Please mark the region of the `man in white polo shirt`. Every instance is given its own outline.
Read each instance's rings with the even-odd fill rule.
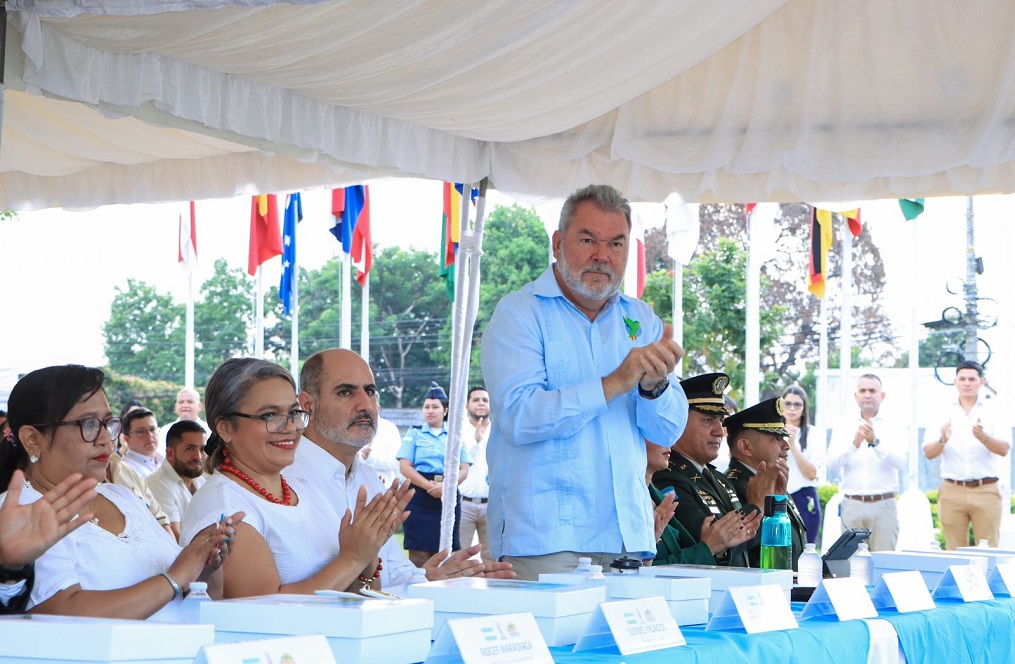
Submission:
[[[880,415],[880,407],[885,395],[880,378],[873,374],[864,374],[858,381],[855,398],[860,410],[859,415],[845,420],[834,430],[827,457],[828,469],[841,472],[840,491],[843,495],[841,514],[843,528],[869,528],[872,532],[869,542],[871,551],[894,551],[898,538],[899,526],[897,510],[897,496],[899,489],[899,471],[906,467],[906,430]]]
[[[154,412],[143,408],[138,408],[127,414],[122,420],[122,437],[128,448],[123,457],[123,461],[140,475],[142,479],[146,478],[158,469],[165,457],[157,452],[159,430]]]
[[[479,386],[469,389],[466,405],[467,417],[463,423],[462,434],[462,444],[465,448],[469,458],[473,462],[467,477],[458,487],[462,499],[459,529],[460,540],[463,547],[471,547],[474,534],[478,532],[479,542],[482,546],[481,556],[484,561],[490,562],[494,560],[490,552],[487,515],[489,492],[486,450],[490,432],[490,401],[488,392],[484,387]]]
[[[958,365],[954,381],[959,397],[947,407],[937,438],[933,438],[936,427],[927,429],[928,442],[923,446],[927,459],[941,458],[941,482],[938,500],[939,514],[948,550],[969,544],[969,527],[971,522],[976,542],[985,538],[993,548],[997,546],[1003,505],[998,470],[1011,445],[1010,428],[1003,422],[993,405],[980,398],[980,389],[985,383],[982,367],[977,362],[963,361]]]

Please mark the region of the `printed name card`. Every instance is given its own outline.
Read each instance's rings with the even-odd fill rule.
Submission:
[[[988,583],[992,593],[996,596],[1006,596],[1010,597],[1015,596],[1015,563],[998,563],[988,577]]]
[[[686,645],[686,642],[663,597],[655,597],[606,602],[597,607],[583,635],[575,645],[573,652],[616,646],[623,656]]]
[[[474,618],[450,620],[441,628],[426,660],[426,664],[439,664],[462,661],[466,664],[484,664],[527,663],[552,664],[553,660],[532,613],[509,614],[482,616]]]
[[[235,643],[205,646],[195,660],[195,664],[276,664],[283,661],[289,664],[335,664],[334,655],[324,635],[286,637],[254,640]]]
[[[759,585],[755,586],[736,586],[728,588],[719,606],[706,626],[706,631],[742,629],[751,634],[798,628],[799,626],[782,587],[775,585]]]
[[[858,578],[845,577],[834,579],[825,579],[818,586],[807,603],[801,615],[803,619],[833,614],[841,621],[877,617],[877,611],[862,581]]]
[[[934,599],[960,599],[964,602],[990,600],[994,598],[985,574],[982,568],[977,565],[951,565],[942,577],[933,594]]]
[[[877,609],[894,609],[901,613],[927,610],[935,608],[935,604],[921,573],[917,571],[883,573],[872,593],[872,600]]]

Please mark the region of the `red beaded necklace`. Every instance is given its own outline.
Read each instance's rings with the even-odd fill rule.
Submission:
[[[291,506],[292,492],[290,486],[281,474],[279,476],[281,483],[282,491],[282,495],[281,499],[277,498],[265,488],[242,471],[232,465],[228,450],[224,450],[224,461],[217,467],[220,472],[231,474],[237,477],[248,485],[264,498],[273,503],[287,506]]]

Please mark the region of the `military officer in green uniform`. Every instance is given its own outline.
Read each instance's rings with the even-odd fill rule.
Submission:
[[[763,510],[765,496],[771,494],[785,494],[789,473],[787,462],[790,448],[787,438],[781,397],[767,400],[726,418],[727,440],[730,447],[731,460],[726,476],[732,484],[742,504],[753,504]],[[792,552],[793,570],[797,569],[797,562],[806,542],[806,527],[793,501],[788,499],[788,512],[792,528]],[[760,535],[750,542],[747,551],[751,567],[760,567]]]
[[[732,484],[710,464],[718,455],[724,436],[722,425],[727,412],[723,394],[729,383],[729,375],[722,373],[710,373],[686,379],[680,383],[689,403],[689,417],[683,433],[673,446],[667,468],[656,472],[651,479],[654,486],[661,491],[670,486],[675,488],[678,504],[674,516],[686,529],[696,541],[702,541],[703,529],[712,528],[718,519],[730,512],[744,510]],[[745,545],[719,552],[715,556],[717,564],[748,567],[748,559]],[[744,516],[744,527],[752,538],[757,534],[757,520]]]

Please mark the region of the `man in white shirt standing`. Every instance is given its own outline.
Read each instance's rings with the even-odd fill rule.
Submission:
[[[885,395],[880,378],[873,374],[864,374],[858,381],[855,398],[860,410],[859,416],[845,421],[835,428],[828,452],[827,465],[830,470],[838,470],[841,475],[840,491],[843,495],[841,515],[843,529],[856,528],[869,528],[872,532],[869,542],[871,551],[890,551],[895,549],[899,530],[897,499],[899,488],[899,471],[907,468],[906,430],[878,414]]]
[[[183,420],[172,425],[168,431],[166,458],[156,471],[147,478],[146,483],[168,517],[171,529],[178,540],[180,535],[180,524],[193,495],[207,481],[203,475],[205,456],[204,449],[207,435],[198,422]]]
[[[968,531],[971,522],[976,542],[984,538],[993,547],[997,547],[1003,504],[998,475],[999,461],[1009,453],[1011,428],[1006,428],[993,405],[980,398],[980,389],[985,383],[982,367],[977,362],[963,361],[958,365],[954,382],[958,392],[958,399],[949,405],[938,437],[924,444],[924,453],[929,460],[941,456],[941,482],[938,500],[939,515],[946,540],[946,548],[951,550],[969,544]],[[928,428],[928,438],[935,429]]]
[[[153,412],[144,408],[138,408],[127,414],[122,420],[122,436],[128,447],[123,457],[123,461],[138,473],[142,479],[146,478],[156,471],[165,458],[157,452],[159,430],[155,416]]]
[[[166,438],[170,427],[177,422],[184,420],[194,421],[199,423],[205,431],[206,435],[211,436],[211,430],[207,423],[198,416],[203,407],[200,395],[197,391],[191,388],[182,388],[177,395],[174,408],[178,418],[173,423],[163,426],[159,432],[159,442],[158,453],[164,456],[166,452]]]
[[[486,459],[486,450],[490,432],[490,401],[488,391],[482,386],[471,387],[468,393],[466,409],[467,416],[464,420],[462,430],[462,443],[472,463],[468,476],[458,487],[462,499],[459,535],[462,546],[469,547],[477,530],[482,548],[481,556],[484,561],[492,562],[487,524],[487,508],[489,495],[488,470]]]
[[[385,490],[373,469],[364,464],[358,452],[374,439],[378,414],[375,380],[370,367],[358,354],[342,349],[331,349],[316,353],[306,360],[301,372],[299,402],[302,408],[313,413],[297,449],[296,462],[284,472],[289,479],[313,483],[324,492],[339,515],[355,509],[358,492],[365,487],[368,501]],[[409,561],[397,539],[393,536],[382,547],[379,554],[382,560],[381,584],[386,590],[418,581],[431,581],[460,576],[489,576],[501,578],[514,578],[510,563],[485,563],[468,559],[479,552],[478,547],[465,547],[444,561],[440,553],[432,558],[421,568],[417,568]]]

